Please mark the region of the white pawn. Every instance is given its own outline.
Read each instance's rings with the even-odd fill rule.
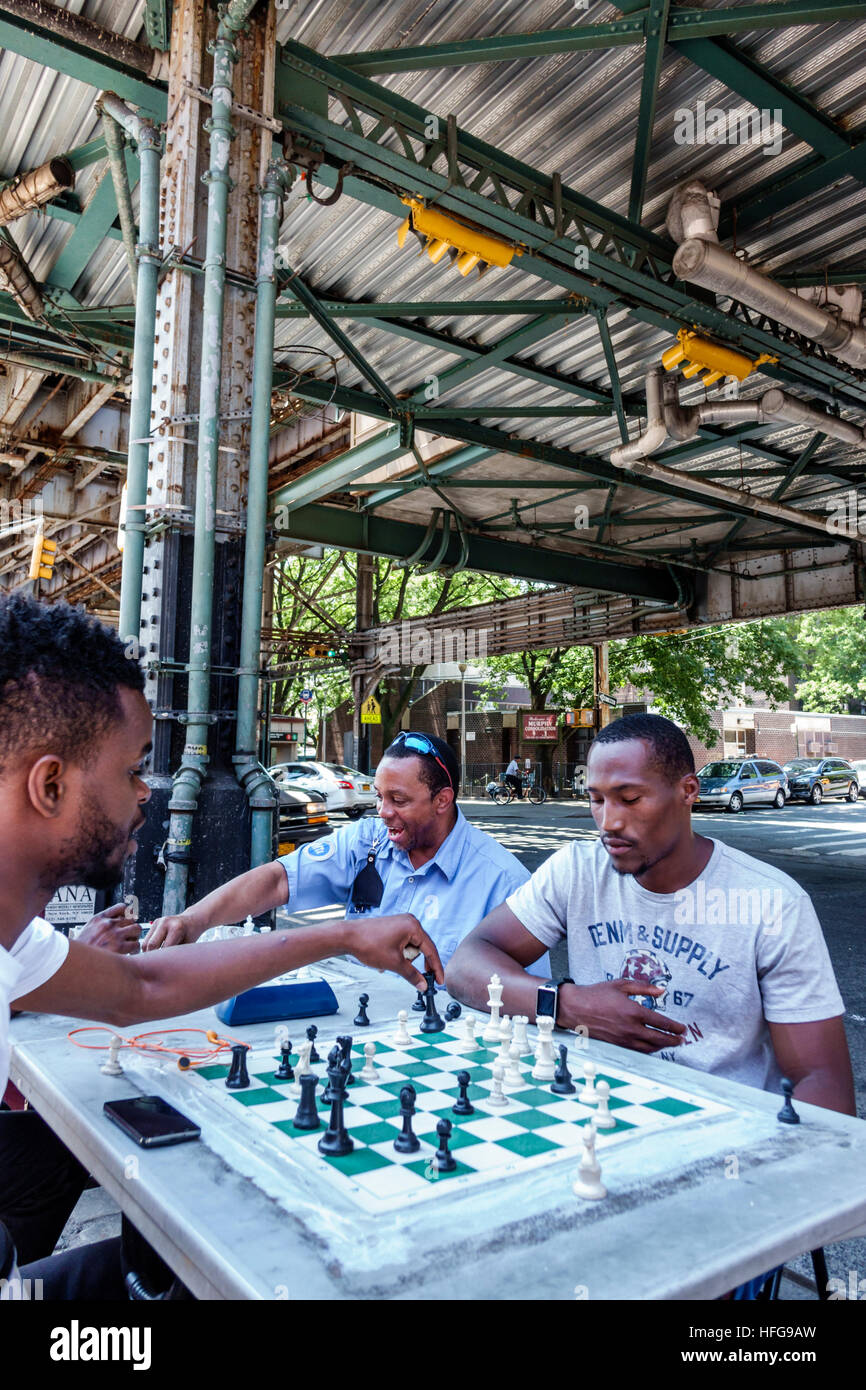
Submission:
[[[583,1129],[583,1152],[579,1165],[578,1176],[573,1185],[572,1189],[576,1196],[589,1200],[598,1200],[607,1196],[607,1191],[601,1180],[601,1168],[596,1156],[595,1147],[596,1136],[595,1127],[595,1116],[593,1121]]]
[[[379,1074],[374,1065],[373,1060],[376,1048],[373,1042],[364,1043],[365,1064],[360,1073],[361,1080],[371,1084],[376,1084],[379,1080]]]
[[[585,1083],[582,1090],[577,1097],[580,1103],[592,1107],[598,1103],[598,1097],[594,1085],[594,1079],[596,1075],[596,1067],[592,1062],[588,1061],[583,1064],[583,1072]]]
[[[400,1010],[397,1015],[398,1023],[397,1031],[393,1038],[394,1045],[399,1048],[410,1046],[413,1041],[407,1029],[408,1013],[406,1010]]]
[[[487,1098],[487,1104],[494,1107],[503,1107],[509,1104],[508,1098],[503,1094],[503,1075],[504,1069],[501,1062],[497,1060],[492,1067],[493,1081],[492,1089]]]
[[[616,1119],[609,1109],[610,1087],[606,1081],[602,1080],[597,1083],[595,1090],[598,1104],[598,1113],[592,1117],[592,1124],[601,1129],[612,1129],[616,1127]]]
[[[474,1050],[478,1048],[479,1044],[475,1036],[476,1019],[474,1014],[468,1013],[463,1016],[462,1024],[463,1035],[460,1040],[463,1051],[466,1052]]]
[[[512,1019],[514,1030],[514,1038],[518,1044],[521,1057],[532,1051],[527,1032],[528,1016],[521,1015],[517,1015]]]
[[[109,1055],[103,1063],[100,1069],[103,1074],[114,1076],[123,1075],[123,1070],[118,1061],[118,1055],[121,1045],[121,1038],[117,1035],[113,1035],[109,1043]]]
[[[500,1024],[499,1035],[500,1040],[507,1040],[510,1044],[513,1030],[512,1025],[512,1021],[509,1015],[505,1014]]]
[[[520,1052],[518,1043],[514,1039],[510,1045],[508,1061],[503,1080],[504,1086],[510,1089],[522,1088],[525,1084],[520,1065]]]
[[[556,1070],[553,1051],[552,1034],[554,1023],[552,1018],[541,1016],[536,1021],[538,1032],[537,1046],[535,1056],[535,1064],[532,1069],[532,1078],[538,1081],[551,1081],[555,1079]]]
[[[303,1044],[299,1046],[297,1064],[295,1068],[295,1079],[290,1088],[290,1095],[300,1097],[301,1093],[300,1080],[301,1076],[309,1073],[313,1070],[310,1064],[310,1057],[312,1049],[312,1044],[309,1040]]]
[[[499,1059],[503,1064],[504,1068],[508,1065],[512,1035],[511,1022],[510,1018],[506,1015],[502,1023],[500,1030],[500,1036]]]
[[[244,936],[249,936],[255,933],[255,925],[252,915],[247,915],[244,923],[243,932]]]
[[[503,988],[499,974],[495,974],[491,977],[488,987],[488,1005],[490,1012],[490,1018],[481,1036],[484,1043],[500,1042],[500,1014]]]

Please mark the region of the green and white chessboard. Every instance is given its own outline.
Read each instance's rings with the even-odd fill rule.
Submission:
[[[324,1079],[317,1092],[323,1127],[315,1132],[294,1130],[292,1123],[298,1103],[289,1083],[274,1079],[278,1059],[273,1047],[248,1053],[249,1089],[228,1091],[224,1085],[229,1066],[211,1065],[185,1074],[196,1087],[203,1084],[232,1120],[242,1115],[251,1141],[256,1127],[265,1126],[278,1149],[354,1200],[365,1211],[376,1212],[406,1207],[440,1193],[500,1180],[503,1176],[571,1160],[575,1176],[582,1147],[582,1130],[598,1109],[581,1103],[581,1062],[593,1053],[571,1049],[570,1060],[578,1093],[563,1097],[531,1079],[532,1052],[522,1057],[526,1088],[507,1090],[508,1106],[495,1109],[486,1102],[493,1084],[491,1067],[499,1052],[482,1045],[466,1054],[459,1038],[449,1031],[425,1035],[412,1031],[412,1045],[399,1050],[392,1043],[396,1027],[356,1031],[352,1053],[356,1082],[349,1090],[343,1119],[356,1147],[347,1157],[322,1157],[317,1148],[331,1108],[320,1100],[327,1080],[324,1065],[314,1068]],[[641,1133],[690,1124],[728,1111],[727,1107],[672,1086],[655,1084],[622,1068],[605,1065],[595,1079],[610,1084],[610,1109],[617,1126],[598,1133],[598,1152],[634,1139]],[[411,1081],[417,1095],[413,1127],[422,1145],[415,1154],[400,1155],[392,1145],[403,1124],[399,1112],[399,1090]],[[456,1171],[440,1173],[433,1158],[438,1145],[436,1123],[442,1117],[452,1121],[451,1149],[457,1162]],[[475,1107],[474,1115],[459,1117],[451,1111],[458,1094],[457,1072],[470,1072],[469,1097]],[[366,1085],[360,1078],[366,1042],[374,1042],[378,1084]],[[323,1059],[330,1044],[319,1040]]]

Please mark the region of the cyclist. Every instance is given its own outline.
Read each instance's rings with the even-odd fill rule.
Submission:
[[[513,790],[519,800],[522,796],[522,785],[518,763],[516,757],[513,756],[506,769],[505,776],[505,781]]]

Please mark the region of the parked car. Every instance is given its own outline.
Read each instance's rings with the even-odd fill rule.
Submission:
[[[857,774],[859,785],[859,796],[866,798],[866,759],[861,760],[856,760],[852,762],[852,766]]]
[[[701,791],[695,804],[702,807],[713,806],[725,807],[730,813],[737,813],[747,806],[766,803],[781,809],[785,804],[788,793],[788,779],[784,770],[778,763],[767,759],[750,758],[745,760],[732,759],[709,763],[697,772]]]
[[[358,819],[366,810],[377,806],[372,776],[341,765],[305,758],[300,758],[291,762],[274,765],[268,770],[279,784],[317,792],[325,796],[329,812],[343,811],[350,819]]]
[[[278,803],[278,842],[280,854],[285,854],[328,833],[330,828],[326,798],[321,793],[287,786],[271,776],[273,791]]]
[[[844,797],[853,803],[858,799],[860,785],[856,770],[848,760],[836,757],[822,759],[816,758],[797,758],[784,765],[789,778],[789,794],[791,799],[807,801],[811,804],[818,805],[827,797]]]

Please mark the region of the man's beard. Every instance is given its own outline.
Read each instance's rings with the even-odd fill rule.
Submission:
[[[40,877],[41,887],[53,894],[61,886],[72,884],[99,890],[114,888],[122,879],[125,855],[118,856],[118,851],[126,847],[131,829],[122,829],[108,819],[99,804],[89,793],[85,793],[82,802],[79,833],[76,838],[65,841],[60,847],[55,858],[46,865]]]

